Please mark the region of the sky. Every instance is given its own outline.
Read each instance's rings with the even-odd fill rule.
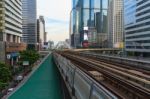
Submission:
[[[54,41],[56,43],[59,41],[64,41],[64,40],[69,38],[69,19],[70,15],[69,14],[71,10],[71,0],[37,0],[37,16],[41,15],[45,17],[46,25],[46,31],[48,32],[47,39],[50,40]]]

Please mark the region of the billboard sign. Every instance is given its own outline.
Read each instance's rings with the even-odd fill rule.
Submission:
[[[88,42],[88,34],[86,33],[84,33],[84,41],[87,40]]]
[[[83,29],[84,31],[88,31],[88,27],[84,27]]]
[[[29,66],[29,61],[23,61],[23,66]]]

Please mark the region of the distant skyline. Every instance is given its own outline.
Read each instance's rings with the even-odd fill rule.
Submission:
[[[69,19],[70,15],[69,14],[71,10],[71,0],[37,0],[37,11],[38,15],[37,17],[39,17],[41,15],[43,15],[45,19],[46,23],[46,31],[48,32],[47,39],[49,40],[53,40],[56,44],[59,41],[64,41],[64,40],[69,38]]]

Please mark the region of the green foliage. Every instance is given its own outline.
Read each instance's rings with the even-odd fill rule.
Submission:
[[[11,76],[11,72],[8,66],[7,67],[4,63],[0,63],[0,82],[6,82],[10,81]]]
[[[7,85],[8,87],[8,83],[6,83],[0,82],[0,90],[3,90]]]
[[[39,58],[40,56],[38,52],[34,50],[28,50],[20,52],[22,62],[23,61],[29,61],[30,65],[31,65],[36,62]]]
[[[27,49],[28,50],[35,50],[36,48],[37,47],[33,44],[28,44]]]
[[[135,56],[134,53],[135,52],[128,52],[127,55],[130,56]]]
[[[3,89],[11,79],[11,72],[8,66],[7,67],[4,63],[0,63],[0,89]]]

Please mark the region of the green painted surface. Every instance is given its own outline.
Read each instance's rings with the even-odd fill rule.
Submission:
[[[59,77],[60,77],[56,66],[54,65],[52,61],[52,57],[50,55],[45,61],[35,72],[23,86],[8,99],[62,99],[62,95],[61,90],[60,81]]]

